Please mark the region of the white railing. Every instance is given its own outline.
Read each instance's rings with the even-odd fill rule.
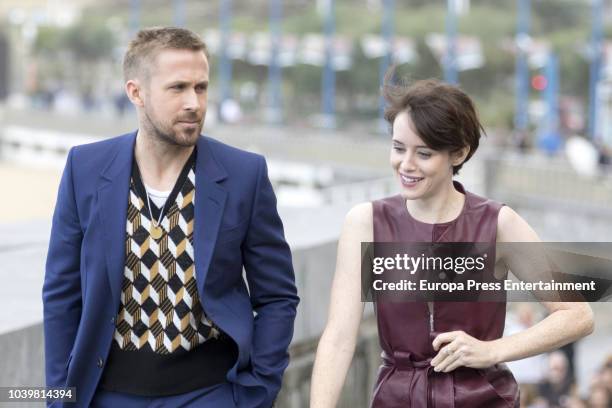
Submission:
[[[7,126],[0,130],[0,156],[4,160],[38,166],[43,166],[62,167],[65,163],[66,157],[70,148],[75,145],[93,142],[100,139],[95,137],[76,134],[68,134],[64,132],[59,132],[40,129],[34,129],[18,126]]]

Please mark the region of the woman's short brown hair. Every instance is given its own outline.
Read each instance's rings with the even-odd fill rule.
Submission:
[[[433,79],[416,81],[410,85],[392,83],[394,72],[393,68],[386,76],[383,87],[383,95],[387,103],[384,114],[385,119],[392,125],[398,114],[405,111],[410,115],[415,131],[425,144],[434,150],[447,151],[453,152],[465,147],[469,147],[469,152],[463,163],[453,167],[453,174],[457,174],[463,164],[469,160],[479,146],[479,140],[484,130],[478,118],[474,104],[470,97],[458,87]]]

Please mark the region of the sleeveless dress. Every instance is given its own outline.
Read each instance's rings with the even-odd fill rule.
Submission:
[[[519,393],[518,386],[510,370],[503,363],[484,369],[460,367],[448,373],[436,373],[430,363],[437,353],[433,350],[432,343],[438,333],[461,330],[478,339],[486,341],[502,337],[505,323],[506,302],[433,302],[433,313],[430,314],[427,302],[375,302],[375,308],[383,363],[379,370],[371,404],[373,408],[411,407],[416,408],[519,408]],[[423,223],[411,217],[406,207],[404,197],[398,195],[373,202],[373,242],[486,242],[494,244],[496,240],[498,214],[502,204],[478,196],[466,191],[461,184],[455,181],[455,188],[465,195],[465,203],[460,215],[453,221],[436,224]]]

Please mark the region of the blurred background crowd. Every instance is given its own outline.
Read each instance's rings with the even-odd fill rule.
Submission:
[[[521,407],[537,408],[556,407],[583,408],[609,408],[612,403],[612,354],[604,355],[599,359],[595,371],[585,380],[581,391],[578,382],[576,350],[575,344],[569,344],[554,352],[508,363],[521,388]],[[511,334],[531,326],[538,321],[538,312],[542,311],[530,303],[521,303],[514,306],[511,311],[506,327],[506,335]]]

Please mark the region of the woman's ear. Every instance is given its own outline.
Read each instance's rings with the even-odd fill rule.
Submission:
[[[453,151],[452,151],[450,155],[452,165],[455,166],[459,165],[463,163],[467,157],[470,151],[470,147],[469,146],[465,146],[461,148]]]

